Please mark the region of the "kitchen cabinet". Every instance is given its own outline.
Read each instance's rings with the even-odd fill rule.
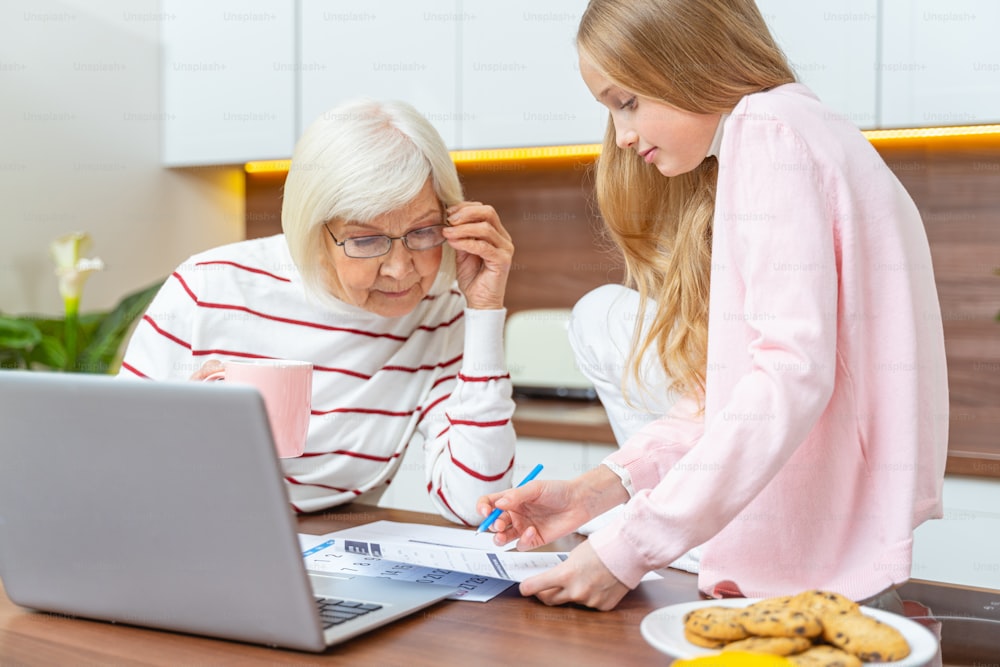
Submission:
[[[207,5],[190,0],[162,0],[163,162],[168,165],[221,164],[290,156],[296,139],[310,122],[342,101],[359,95],[408,100],[437,127],[451,150],[601,142],[606,110],[594,101],[580,78],[573,37],[587,0],[511,0],[503,4],[468,0],[376,0],[357,6],[326,0],[221,0]],[[955,0],[945,6],[935,0],[844,0],[810,3],[799,0],[758,0],[761,12],[799,76],[827,105],[862,129],[988,123],[1000,121],[1000,43],[992,33],[1000,23],[1000,4],[989,0]]]
[[[162,151],[162,162],[169,166],[187,166],[239,163],[254,159],[288,157],[295,140],[295,80],[297,65],[294,43],[295,0],[216,0],[208,4],[195,0],[161,0]]]
[[[435,125],[451,149],[548,145],[600,141],[605,115],[590,96],[579,76],[573,39],[585,0],[515,0],[503,4],[456,0],[416,3],[405,0],[378,0],[357,11],[334,10],[324,0],[302,0],[300,43],[302,60],[301,127],[339,102],[355,95],[404,99],[412,104]]]
[[[871,129],[877,125],[877,60],[878,26],[877,3],[872,0],[838,0],[834,2],[804,2],[800,0],[757,0],[758,6],[773,35],[793,67],[800,81],[809,87],[824,103],[862,129]]]
[[[951,0],[946,3],[935,0],[882,0],[882,50],[879,68],[882,96],[880,125],[889,128],[984,124],[1000,122],[1000,41],[996,32],[1000,26],[1000,4],[992,0]]]
[[[1000,22],[1000,4],[992,0],[954,0],[945,4],[937,0],[838,0],[834,2],[802,2],[798,0],[756,0],[761,12],[798,75],[826,104],[862,129],[985,124],[1000,122],[1000,43],[995,34]]]
[[[434,124],[451,149],[457,145],[459,128],[457,73],[457,47],[462,20],[459,0],[380,0],[358,4],[320,0],[300,0],[299,45],[301,61],[299,132],[303,130],[316,118],[346,99],[363,96],[379,99],[400,99],[409,102]]]
[[[576,31],[587,0],[511,0],[501,3],[466,1],[462,3],[463,18],[460,39],[459,75],[461,119],[458,148],[542,146],[601,142],[607,116],[606,110],[594,100],[580,76],[575,44]]]
[[[164,163],[171,166],[226,163],[290,156],[297,137],[313,120],[345,100],[359,96],[407,100],[435,125],[450,149],[600,142],[606,113],[590,96],[579,76],[573,37],[586,0],[520,0],[502,5],[465,0],[380,0],[355,7],[323,0],[296,0],[214,3],[209,10],[191,0],[164,0],[163,60]]]

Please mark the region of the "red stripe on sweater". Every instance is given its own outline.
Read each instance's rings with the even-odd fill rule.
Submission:
[[[418,422],[422,422],[423,418],[435,407],[443,401],[448,399],[451,395],[450,393],[440,397],[431,403],[424,407]]]
[[[301,458],[335,455],[339,455],[362,459],[382,463],[387,463],[400,456],[399,452],[387,457],[380,457],[362,453],[345,450],[335,450],[330,452],[307,452],[303,454]]]
[[[466,526],[472,526],[464,520],[461,516],[457,514],[443,494],[443,489],[439,488],[437,492],[438,496],[449,511]]]
[[[432,388],[437,388],[440,384],[457,379],[457,375],[448,375],[446,376],[442,376],[433,383]]]
[[[336,413],[345,414],[371,414],[396,417],[407,417],[414,414],[417,410],[401,411],[403,412],[381,410],[365,408],[336,408],[328,410],[313,410],[311,414],[320,415],[324,415]]]
[[[463,359],[463,355],[460,354],[452,359],[443,362],[443,366],[449,366],[461,362]]]
[[[220,348],[209,348],[207,349],[200,349],[196,350],[192,349],[192,356],[205,356],[214,354],[249,359],[274,359],[266,355],[256,354]]]
[[[270,277],[283,282],[290,283],[290,279],[280,276],[274,274],[264,270],[251,267],[230,261],[217,260],[219,261],[208,261],[196,263],[196,266],[215,265],[228,265],[243,270]]]
[[[379,370],[394,371],[400,371],[414,373],[422,371],[433,370],[446,367],[454,364],[462,359],[462,354],[452,359],[430,365],[425,364],[417,367],[397,366],[385,366]]]
[[[454,465],[469,475],[481,481],[492,482],[502,479],[512,468],[514,464],[514,458],[512,458],[504,471],[495,476],[485,475],[476,471],[460,462],[452,453],[449,442],[448,450],[451,460]]]
[[[464,317],[464,312],[459,312],[455,317],[448,321],[440,324],[431,326],[429,325],[422,325],[418,327],[418,330],[430,331],[434,331],[439,328],[449,327],[450,326],[460,319]]]
[[[448,419],[450,424],[455,425],[481,427],[485,428],[490,427],[496,427],[505,425],[511,420],[507,419],[488,422],[484,422],[469,420],[464,420],[452,419],[449,415]]]
[[[385,366],[377,370],[376,373],[385,371],[394,372],[416,373],[426,371],[445,368],[461,361],[463,355],[459,355],[458,357],[430,365],[422,365],[418,367],[398,366]],[[366,380],[371,379],[373,375],[361,373],[356,371],[341,368],[321,366],[314,366],[314,370],[339,373],[353,376]],[[443,381],[453,379],[457,376],[451,375],[439,378],[432,386],[435,387]]]
[[[141,378],[149,379],[148,376],[129,364],[123,361],[120,367],[126,370]]]
[[[337,487],[321,484],[301,482],[293,477],[285,476],[285,481],[291,484],[299,486],[314,486],[341,492],[347,492],[349,489]]]
[[[466,382],[486,382],[507,379],[511,378],[510,377],[509,373],[497,376],[469,376],[459,372],[458,378]]]
[[[323,484],[302,482],[292,477],[286,476],[284,479],[291,484],[299,486],[306,486],[323,488],[339,492],[348,492],[353,494],[356,496],[360,496],[362,492],[356,489],[347,489]]]
[[[191,351],[193,356],[204,356],[216,354],[242,358],[265,359],[270,357],[263,355],[217,348],[195,350],[189,342],[185,341],[161,328],[149,315],[144,315],[143,319],[149,323],[157,333]],[[447,367],[461,360],[462,356],[460,355],[452,359],[446,360],[434,365],[423,365],[419,367],[388,366],[378,370],[413,373]],[[371,379],[372,375],[348,369],[315,365],[313,370],[323,372],[332,372],[350,376],[365,380]],[[197,305],[202,305],[180,276],[174,274]]]
[[[373,376],[359,372],[346,369],[314,365],[314,371],[338,373],[355,377],[365,380],[369,380]]]
[[[191,347],[190,343],[186,342],[163,329],[148,315],[144,315],[142,319],[148,323],[157,333],[191,351]]]
[[[400,341],[406,341],[410,337],[384,333],[378,333],[350,328],[327,325],[271,315],[242,306],[203,301],[198,298],[180,275],[176,272],[171,275],[177,279],[193,301],[200,307],[204,308],[243,312],[268,320],[327,331],[336,331],[373,338],[382,338]],[[451,326],[454,322],[464,316],[464,311],[451,320],[434,326],[420,325],[416,330],[433,331],[439,328]]]
[[[151,317],[147,315],[142,318],[147,321],[157,333],[189,350],[193,356],[205,356],[214,354],[240,358],[261,359],[272,358],[265,355],[256,354],[219,348],[201,349],[195,350],[190,343],[183,340],[159,327]],[[348,369],[314,365],[314,371],[337,373],[365,380],[371,380],[371,375]],[[414,373],[423,370],[432,370],[438,367],[444,367],[454,362],[450,360],[434,366],[427,366],[412,370],[405,367],[386,367],[379,370],[410,372]]]

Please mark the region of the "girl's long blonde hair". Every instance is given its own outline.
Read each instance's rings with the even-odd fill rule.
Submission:
[[[631,149],[617,147],[614,125],[609,117],[597,170],[595,188],[597,202],[609,234],[624,253],[628,283],[640,293],[640,323],[650,307],[654,315],[644,336],[642,327],[636,327],[628,369],[641,385],[640,359],[653,346],[675,392],[700,400],[704,397],[707,357],[709,284],[711,268],[711,244],[718,162],[709,156],[694,171],[668,178],[646,163]],[[753,0],[590,0],[577,33],[577,48],[611,81],[633,93],[697,114],[729,113],[743,96],[796,80],[793,71],[771,35]]]

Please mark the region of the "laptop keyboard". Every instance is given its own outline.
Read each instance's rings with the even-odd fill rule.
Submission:
[[[382,608],[382,605],[332,598],[315,598],[321,620],[325,629],[341,624]]]

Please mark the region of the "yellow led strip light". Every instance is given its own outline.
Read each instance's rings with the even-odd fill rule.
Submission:
[[[995,136],[1000,134],[1000,125],[975,125],[971,126],[948,126],[942,127],[872,130],[863,131],[864,135],[871,141],[926,139],[960,137]]]
[[[560,159],[586,159],[595,158],[600,154],[601,144],[581,144],[561,146],[490,149],[452,151],[451,155],[456,164],[461,165]],[[878,143],[900,140],[932,140],[941,138],[1000,137],[1000,125],[976,125],[923,128],[868,130],[862,132],[870,141]],[[290,166],[290,160],[250,161],[244,165],[247,174],[275,174],[286,173]]]
[[[601,148],[600,144],[576,145],[491,149],[469,150],[459,150],[450,152],[455,164],[487,163],[511,161],[523,161],[553,159],[580,158],[595,158],[600,154]]]
[[[450,154],[454,162],[459,165],[467,164],[541,160],[552,159],[595,158],[600,154],[601,144],[587,144],[583,145],[567,145],[543,147],[532,147],[451,151]],[[253,161],[245,164],[245,172],[254,174],[279,173],[287,172],[290,166],[290,160],[268,160],[266,161]]]

